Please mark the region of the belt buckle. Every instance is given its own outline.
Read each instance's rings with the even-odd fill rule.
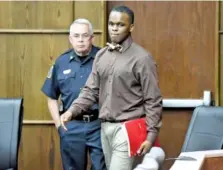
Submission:
[[[90,115],[83,115],[83,121],[87,123],[91,122],[90,121]]]

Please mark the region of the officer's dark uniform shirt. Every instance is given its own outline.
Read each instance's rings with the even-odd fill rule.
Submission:
[[[85,84],[90,73],[91,73],[93,61],[96,54],[99,50],[99,48],[92,46],[91,52],[89,54],[85,59],[81,61],[79,57],[76,54],[73,49],[68,50],[59,57],[57,59],[54,64],[51,68],[41,90],[47,96],[53,99],[58,99],[61,94],[61,99],[63,107],[62,113],[63,112],[65,112],[70,106],[74,100],[78,97],[81,92],[81,90]],[[95,105],[92,108],[92,110],[97,110],[99,106]]]

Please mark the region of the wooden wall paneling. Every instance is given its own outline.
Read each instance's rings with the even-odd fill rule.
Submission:
[[[61,170],[62,168],[60,153],[59,144],[59,139],[58,134],[54,126],[44,125],[27,125],[23,127],[22,137],[20,145],[19,160],[19,169],[24,170],[57,170]]]
[[[102,40],[102,35],[100,34],[94,34],[93,43],[95,45],[99,47],[103,47],[103,46],[102,43],[103,45]]]
[[[19,51],[20,51],[22,44],[18,44],[15,39],[10,36],[12,38],[10,38],[6,35],[0,35],[1,46],[0,51],[0,73],[1,71],[0,78],[1,85],[0,92],[0,96],[3,97],[16,97],[23,96],[23,82],[24,78],[23,71],[24,66],[23,57]],[[18,54],[20,55],[18,58]]]
[[[26,107],[24,110],[26,114],[24,118],[26,119],[43,120],[51,119],[47,107],[46,102],[46,98],[40,90],[47,75],[49,69],[52,65],[57,57],[69,48],[70,46],[68,39],[68,35],[55,35],[46,35],[42,36],[32,35],[27,38],[34,40],[35,44],[28,45],[27,52],[27,56],[26,61],[27,65],[26,69],[25,74],[27,78],[24,82],[24,98],[27,97],[28,101],[26,101]]]
[[[164,150],[166,154],[166,157],[176,157],[180,154],[188,127],[191,119],[192,111],[191,109],[164,109],[163,116],[163,124],[160,133],[159,138],[161,145],[161,146]],[[169,169],[173,163],[175,161],[165,161],[164,164],[165,169]]]
[[[187,2],[161,2],[149,1],[145,2],[129,1],[110,1],[108,3],[110,7],[121,4],[125,4],[135,11],[135,28],[133,32],[133,39],[153,54],[158,66],[159,77],[161,90],[165,98],[200,98],[203,94],[203,90],[211,90],[214,94],[215,90],[215,66],[215,48],[216,42],[214,42],[215,38],[215,11],[215,2],[203,2],[199,1]]]
[[[219,45],[220,47],[220,104],[222,107],[223,103],[223,33],[219,35],[220,37]]]
[[[25,28],[40,29],[49,29],[54,28],[63,29],[68,27],[72,21],[73,19],[73,8],[72,1],[65,1],[67,2],[59,1],[52,1],[48,2],[44,1],[20,1],[22,2],[14,1],[9,1],[5,2],[0,2],[0,28],[8,28],[21,29]]]
[[[223,33],[223,2],[221,1],[219,1],[219,11],[220,25],[220,31],[222,31]]]
[[[216,44],[215,49],[215,105],[218,106],[220,105],[220,80],[221,82],[220,77],[220,54],[219,50],[220,52],[219,46],[220,48],[219,43],[220,43],[219,41],[219,37],[220,21],[220,13],[219,15],[220,9],[220,2],[218,2],[216,3],[215,18],[215,40]]]
[[[104,38],[106,34],[106,29],[107,27],[105,26],[106,6],[106,2],[102,1],[75,1],[74,4],[74,17],[75,19],[80,18],[85,18],[89,20],[92,23],[94,30],[98,30],[98,37],[100,34],[100,39],[96,42],[100,43],[98,45],[102,48],[105,44],[106,39]]]
[[[33,34],[24,35],[18,34],[14,35],[8,34],[0,35],[2,40],[6,43],[5,48],[1,48],[5,54],[2,61],[6,62],[4,66],[0,68],[0,70],[5,74],[0,74],[6,82],[3,84],[4,88],[0,89],[0,95],[3,97],[15,97],[24,96],[24,119],[31,119],[38,120],[51,119],[46,105],[46,99],[40,90],[50,67],[54,62],[56,58],[60,54],[64,51],[69,48],[68,35],[31,35]]]
[[[69,29],[0,29],[0,33],[3,34],[69,34]]]
[[[220,20],[219,32],[218,37],[219,35],[219,66],[220,70],[219,77],[220,81],[219,90],[220,104],[222,107],[223,103],[223,2],[221,1],[219,1],[219,22]]]
[[[84,1],[75,1],[74,4],[74,17],[75,19],[80,18],[85,18],[92,22],[94,29],[102,29],[102,22],[101,18],[103,17],[102,14],[103,14],[102,1],[90,1],[92,2]]]

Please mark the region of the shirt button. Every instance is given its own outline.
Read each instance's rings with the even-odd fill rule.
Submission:
[[[82,78],[84,76],[79,76]]]

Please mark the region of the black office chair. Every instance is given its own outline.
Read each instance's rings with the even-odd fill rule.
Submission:
[[[22,129],[23,111],[23,99],[6,99],[0,98],[0,170],[17,170],[18,168],[18,153],[21,134]]]
[[[222,148],[223,140],[223,107],[211,106],[199,106],[194,110],[185,139],[182,149],[182,152],[198,151],[207,150],[215,150],[220,149]]]

